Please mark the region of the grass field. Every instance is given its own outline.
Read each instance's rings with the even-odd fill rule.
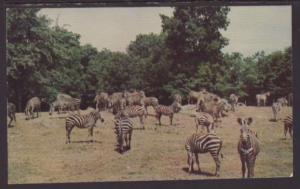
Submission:
[[[169,120],[166,116],[162,118],[162,127],[156,125],[157,120],[149,115],[145,122],[146,130],[133,130],[132,149],[122,155],[115,151],[116,138],[113,129],[113,117],[111,113],[103,112],[105,123],[98,122],[94,132],[94,143],[89,142],[88,131],[75,128],[71,135],[72,144],[65,144],[65,120],[49,116],[45,111],[40,118],[26,121],[23,113],[17,113],[17,122],[14,127],[8,129],[8,168],[9,184],[22,183],[45,183],[78,182],[125,181],[152,180],[178,180],[201,179],[216,179],[213,175],[215,168],[215,163],[209,154],[200,154],[200,164],[203,174],[187,174],[187,158],[184,146],[186,138],[190,136],[195,130],[194,119],[187,114],[192,112],[185,111],[175,115],[174,126],[169,126]],[[221,166],[221,178],[241,178],[241,166],[239,156],[237,152],[237,143],[240,132],[236,118],[250,116],[254,118],[253,130],[257,131],[261,144],[261,151],[256,161],[255,178],[287,177],[291,174],[293,167],[293,148],[291,139],[283,140],[283,125],[282,120],[275,122],[269,121],[273,117],[271,107],[240,107],[236,113],[230,112],[228,116],[223,118],[216,133],[223,139],[223,147],[222,152],[224,156]],[[285,107],[278,118],[281,118],[293,109],[289,107]],[[134,119],[135,127],[139,127],[138,119]],[[157,130],[153,129],[158,126]]]

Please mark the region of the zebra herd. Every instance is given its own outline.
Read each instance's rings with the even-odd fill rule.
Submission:
[[[116,92],[110,95],[104,92],[98,93],[94,99],[97,108],[86,114],[81,115],[80,110],[81,99],[74,98],[66,94],[59,93],[55,100],[50,105],[49,116],[55,111],[59,114],[65,111],[73,111],[67,117],[65,122],[66,134],[66,143],[71,143],[71,133],[74,127],[84,129],[88,129],[89,136],[93,137],[93,130],[98,120],[104,121],[99,111],[108,110],[114,114],[114,130],[117,140],[117,150],[121,153],[131,148],[131,141],[133,130],[133,125],[132,118],[140,118],[141,129],[145,129],[144,122],[148,114],[147,107],[152,106],[155,112],[155,116],[160,126],[161,124],[161,116],[167,116],[170,120],[170,125],[173,125],[173,121],[174,115],[182,110],[182,96],[178,94],[173,95],[173,103],[168,106],[159,104],[159,100],[155,97],[147,97],[144,92],[135,90],[131,92],[127,91],[121,92]],[[187,154],[188,171],[192,173],[194,163],[196,163],[200,172],[201,172],[198,156],[199,153],[210,153],[215,162],[216,166],[215,176],[219,176],[221,164],[220,158],[223,141],[216,133],[216,128],[220,118],[227,115],[229,111],[236,111],[239,104],[239,95],[231,94],[227,100],[203,89],[199,91],[190,91],[187,97],[189,103],[196,102],[196,111],[192,116],[195,120],[196,132],[186,139],[185,147]],[[246,169],[248,170],[247,177],[253,177],[256,157],[260,151],[260,146],[257,133],[251,130],[251,125],[253,118],[250,117],[246,118],[236,118],[241,128],[240,137],[238,143],[238,151],[242,165],[242,176],[246,178]],[[38,118],[42,100],[37,97],[28,100],[25,110],[26,120],[33,119],[35,113]],[[282,107],[290,104],[284,96],[272,104],[275,122]],[[289,115],[283,120],[284,124],[284,131],[285,139],[287,132],[293,137],[293,115]],[[12,121],[16,121],[15,114],[16,108],[13,103],[7,103],[7,112],[10,119],[8,126]],[[265,105],[270,94],[270,92],[256,95],[257,106]],[[199,127],[201,127],[201,131],[199,133]]]

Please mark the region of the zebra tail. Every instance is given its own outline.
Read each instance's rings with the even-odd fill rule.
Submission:
[[[221,158],[224,159],[224,157],[223,153],[220,153]]]

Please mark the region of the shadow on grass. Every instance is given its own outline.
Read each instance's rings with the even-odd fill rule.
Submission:
[[[202,171],[200,172],[195,170],[190,173],[188,172],[188,168],[186,167],[181,169],[187,173],[197,175],[201,175],[209,177],[212,177],[216,175],[208,172]]]
[[[84,141],[71,141],[71,143],[103,143],[101,141],[93,140],[88,140]]]
[[[123,154],[131,149],[128,147],[123,147],[123,151],[122,152],[117,144],[114,150],[115,151],[119,153],[119,154]]]

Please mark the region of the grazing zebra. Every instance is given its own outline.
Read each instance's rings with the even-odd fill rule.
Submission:
[[[115,132],[117,136],[117,143],[118,149],[120,153],[123,153],[124,150],[124,146],[126,149],[130,149],[131,147],[131,138],[133,130],[133,124],[131,120],[127,117],[118,116],[120,117],[115,116]],[[124,144],[125,142],[125,146]]]
[[[93,111],[85,115],[73,114],[66,118],[66,125],[65,123],[66,129],[66,143],[70,143],[70,135],[73,128],[76,127],[81,129],[88,128],[89,134],[89,136],[93,137],[93,130],[98,119],[100,119],[102,123],[104,120],[101,116],[100,112],[96,110]]]
[[[56,100],[50,104],[49,116],[50,114],[51,116],[53,112],[57,109],[57,113],[59,114],[64,110],[68,107],[67,106],[66,103],[58,100]]]
[[[195,161],[198,167],[198,171],[201,172],[201,170],[199,162],[198,153],[205,153],[209,152],[213,158],[215,162],[216,166],[215,176],[220,176],[220,170],[221,162],[219,158],[219,154],[222,158],[222,153],[221,155],[220,153],[222,146],[222,141],[217,135],[210,133],[204,135],[197,133],[199,134],[194,134],[187,139],[185,146],[185,148],[187,152],[187,162],[189,167],[188,171],[191,173],[194,169],[193,166]]]
[[[172,125],[173,118],[174,114],[179,112],[181,109],[181,105],[177,102],[176,101],[174,102],[169,106],[162,105],[158,105],[154,108],[156,113],[156,118],[158,119],[159,123],[160,126],[161,124],[161,117],[162,115],[169,116],[170,120],[170,125]]]
[[[144,116],[145,118],[147,117],[147,113],[145,108],[143,106],[137,105],[131,105],[133,106],[128,106],[123,109],[122,109],[115,115],[118,117],[122,116],[125,117],[132,118],[139,117],[140,122],[141,124],[141,128],[144,129],[145,129],[144,124]]]
[[[94,102],[96,102],[96,109],[100,109],[98,110],[102,109],[106,110],[108,107],[109,100],[109,96],[108,93],[102,92],[101,93],[96,95],[94,99]]]
[[[148,115],[148,109],[147,111],[148,106],[152,106],[154,109],[159,103],[159,102],[157,98],[155,97],[145,97],[144,99],[143,97],[143,102],[147,113]]]
[[[290,113],[290,115],[287,115],[285,119],[283,120],[284,124],[284,134],[286,140],[287,131],[288,132],[289,132],[291,138],[293,138],[293,117]]]
[[[267,93],[258,94],[256,95],[257,105],[258,106],[262,105],[261,104],[261,102],[263,102],[263,106],[265,106],[267,101],[267,99],[270,95],[270,92],[265,92]]]
[[[231,110],[234,111],[235,111],[235,109],[237,105],[239,97],[237,95],[233,94],[231,94],[229,98],[229,101],[231,105]]]
[[[280,102],[282,106],[288,106],[288,99],[287,101],[286,97],[280,97],[282,98],[278,98],[277,101],[279,104]]]
[[[282,104],[278,102],[274,102],[272,105],[272,109],[274,118],[274,121],[277,121],[277,117],[282,108]]]
[[[7,105],[7,114],[10,119],[9,124],[8,122],[8,127],[13,126],[11,125],[12,121],[15,121],[16,123],[16,115],[15,117],[16,110],[16,106],[12,103],[8,102]]]
[[[210,132],[214,133],[213,132],[215,133],[215,125],[213,117],[208,113],[204,112],[200,112],[195,115],[196,130],[196,134],[198,131],[198,127],[201,126],[202,126],[202,132],[204,129],[204,127],[206,127],[207,133],[212,133]]]
[[[37,114],[37,117],[39,117],[39,111],[41,111],[41,101],[38,97],[34,97],[29,100],[28,101],[26,105],[25,110],[26,120],[33,119],[34,117],[34,112],[38,113]]]
[[[253,132],[249,127],[252,122],[253,121],[251,117],[247,118],[238,118],[237,121],[241,126],[240,132],[241,131],[240,137],[237,148],[239,153],[242,166],[242,177],[245,178],[246,169],[246,165],[248,171],[247,178],[254,177],[254,172],[255,162],[256,158],[260,151],[260,147],[256,132]]]

